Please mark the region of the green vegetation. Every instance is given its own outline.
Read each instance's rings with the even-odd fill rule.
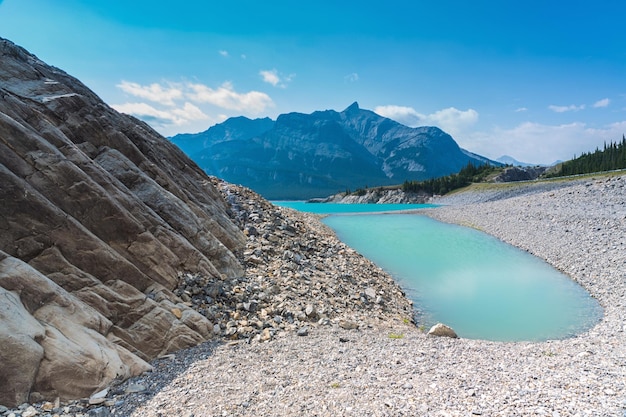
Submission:
[[[442,195],[447,193],[453,190],[465,187],[475,182],[482,182],[491,174],[502,169],[488,164],[476,166],[470,162],[456,174],[452,174],[447,176],[420,181],[406,181],[402,186],[402,191],[417,193],[421,192],[433,195],[437,194]]]
[[[605,144],[603,150],[597,149],[592,153],[584,153],[580,156],[569,161],[562,163],[557,171],[547,174],[546,177],[554,177],[583,174],[621,169],[626,169],[626,136],[623,135],[622,142]]]
[[[402,333],[390,333],[389,336],[389,338],[394,339],[400,339],[404,338],[404,334]]]

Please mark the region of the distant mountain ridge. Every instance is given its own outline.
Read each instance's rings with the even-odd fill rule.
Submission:
[[[527,167],[538,166],[541,164],[537,164],[525,162],[521,162],[512,157],[508,155],[502,155],[502,156],[496,159],[496,161],[500,162],[507,165],[517,166],[522,167]]]
[[[455,173],[468,163],[483,164],[487,162],[497,165],[501,164],[460,148],[451,136],[436,127],[408,127],[370,111],[363,109],[356,102],[341,112],[331,110],[317,111],[310,114],[296,113],[280,114],[275,122],[268,118],[252,120],[244,117],[231,118],[200,133],[176,135],[170,139],[186,153],[209,174],[252,188],[269,199],[304,199],[327,196],[348,189],[397,184],[410,180],[421,180]]]

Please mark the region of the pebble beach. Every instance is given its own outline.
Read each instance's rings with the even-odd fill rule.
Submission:
[[[398,297],[399,309],[369,301],[363,294],[338,308],[328,305],[313,322],[305,317],[272,332],[272,337],[231,340],[223,338],[154,361],[154,371],[125,382],[110,391],[108,407],[84,408],[83,415],[120,416],[460,416],[626,416],[626,176],[612,175],[568,181],[521,184],[490,190],[460,193],[433,201],[442,206],[420,213],[443,221],[476,228],[542,258],[583,286],[604,308],[603,320],[589,331],[572,338],[539,342],[496,342],[428,336],[422,327],[406,318],[407,302],[388,280],[375,288],[377,294],[385,294],[388,304]],[[333,243],[345,258],[341,265],[357,265],[375,272],[378,281],[385,274],[339,243]],[[319,223],[319,218],[282,209],[283,217],[292,216],[314,228],[316,234],[332,241],[332,232]],[[311,280],[319,280],[323,289],[325,276],[332,277],[332,267]],[[57,415],[81,415],[61,406]],[[295,294],[284,294],[284,303],[294,303]],[[374,285],[370,282],[354,284],[363,288]],[[353,279],[368,281],[367,274]],[[324,262],[334,262],[331,255]],[[303,305],[314,303],[310,298]]]
[[[307,336],[299,336],[294,332],[266,343],[206,345],[195,349],[189,366],[176,375],[148,401],[137,405],[130,415],[233,416],[470,416],[624,416],[626,402],[626,177],[613,176],[547,184],[513,186],[504,191],[454,195],[437,201],[443,207],[426,212],[432,217],[482,230],[542,258],[578,282],[599,300],[605,311],[603,320],[588,332],[573,338],[536,343],[524,342],[508,343],[429,337],[415,326],[392,321],[348,330],[335,326],[312,327]]]

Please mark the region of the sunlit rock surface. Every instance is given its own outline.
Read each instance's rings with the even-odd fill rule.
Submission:
[[[235,254],[245,245],[245,235],[229,220],[227,204],[199,168],[178,149],[144,123],[113,110],[76,79],[42,61],[11,42],[0,38],[0,347],[0,404],[13,405],[27,401],[34,392],[38,398],[73,398],[87,396],[117,379],[123,379],[149,369],[147,361],[160,355],[195,344],[212,337],[213,324],[182,302],[172,291],[177,286],[179,274],[186,272],[221,279],[240,275],[243,269]]]

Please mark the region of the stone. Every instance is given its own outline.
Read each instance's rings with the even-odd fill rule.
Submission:
[[[438,324],[433,325],[428,332],[428,335],[433,336],[456,338],[458,337],[454,330],[448,326],[441,323],[436,323]]]
[[[254,301],[250,301],[248,302],[244,302],[243,305],[244,309],[249,312],[251,312],[253,313],[257,311],[258,307],[258,302]]]
[[[269,328],[265,328],[261,333],[260,340],[263,341],[268,341],[270,340],[272,336]]]
[[[22,412],[21,416],[24,417],[31,417],[35,416],[40,413],[32,406],[29,406],[27,409]]]
[[[88,412],[88,416],[91,417],[106,417],[110,416],[110,412],[108,408],[106,407],[97,407],[97,408],[89,410]]]
[[[316,320],[318,316],[318,314],[316,308],[312,305],[307,305],[305,309],[305,314],[308,319],[312,320]]]
[[[173,308],[169,311],[178,319],[181,319],[183,314],[181,310],[178,308]]]
[[[106,397],[109,391],[108,388],[106,388],[93,394],[89,397],[88,402],[91,405],[96,405],[104,403],[106,401]]]
[[[308,336],[309,332],[309,328],[305,326],[299,329],[298,330],[296,334],[298,335],[296,336]]]
[[[354,322],[346,320],[340,320],[338,324],[341,328],[348,330],[353,330],[358,328],[358,324]]]
[[[90,398],[89,397],[88,404],[92,405],[96,405],[103,404],[106,400],[106,398],[102,398]]]
[[[139,393],[147,391],[145,386],[141,384],[131,383],[125,388],[125,392],[126,394],[135,393]]]
[[[375,289],[371,287],[367,287],[365,291],[365,295],[371,299],[375,299],[377,294]]]

